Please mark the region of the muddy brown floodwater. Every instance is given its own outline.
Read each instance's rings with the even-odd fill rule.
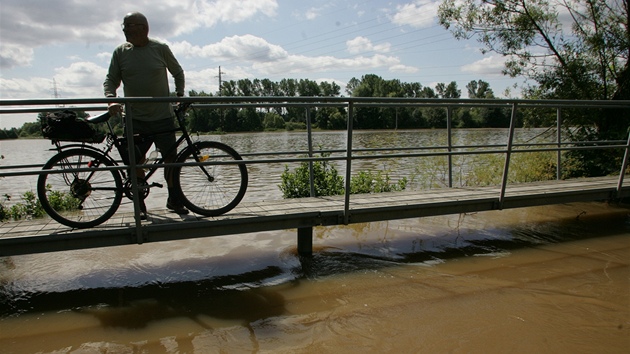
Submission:
[[[295,250],[296,231],[270,232],[155,244],[2,258],[0,262],[0,353],[451,353],[629,353],[630,343],[630,227],[628,206],[599,203],[572,204],[322,228],[315,229],[315,252],[312,258],[298,257]]]

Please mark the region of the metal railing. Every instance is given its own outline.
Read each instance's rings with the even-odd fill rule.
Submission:
[[[350,183],[353,172],[353,161],[371,159],[443,156],[447,158],[448,187],[453,187],[453,157],[475,154],[502,154],[506,158],[501,174],[500,193],[498,199],[498,209],[504,200],[512,156],[516,153],[535,152],[555,152],[557,156],[556,178],[561,179],[562,152],[583,149],[620,149],[625,153],[619,170],[617,191],[621,191],[630,156],[630,136],[625,140],[597,141],[567,141],[563,135],[563,109],[622,109],[622,114],[630,114],[630,101],[525,100],[507,99],[430,99],[408,98],[357,98],[335,97],[192,97],[172,98],[117,98],[0,100],[0,116],[8,114],[24,114],[55,111],[61,108],[85,111],[104,111],[107,103],[164,102],[192,102],[195,108],[206,109],[276,108],[301,107],[305,108],[307,151],[241,153],[246,164],[256,164],[306,162],[310,164],[310,184],[311,196],[315,196],[312,164],[316,161],[341,161],[345,167],[345,188],[344,223],[348,223],[350,203]],[[446,145],[414,147],[353,149],[355,110],[364,107],[392,108],[396,107],[431,108],[442,108],[446,110],[446,126],[447,138]],[[455,110],[468,107],[502,108],[510,109],[510,122],[505,143],[461,146],[453,144],[453,117]],[[345,149],[331,150],[315,150],[313,144],[312,111],[324,107],[343,107],[347,112],[347,137]],[[517,144],[514,139],[518,113],[527,109],[544,109],[556,111],[556,142]],[[0,178],[40,174],[42,165],[35,164],[0,166]],[[137,196],[138,187],[133,177],[132,184],[136,217],[136,228],[141,229]],[[103,169],[128,169],[134,172],[136,167],[135,159],[131,157],[129,166],[122,165]],[[127,129],[128,142],[132,142],[131,129]],[[306,157],[295,157],[295,155],[306,155]],[[272,158],[261,158],[268,155]]]

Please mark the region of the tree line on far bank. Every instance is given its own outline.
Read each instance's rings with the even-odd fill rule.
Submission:
[[[187,127],[193,132],[207,133],[214,132],[233,132],[301,129],[305,127],[306,107],[284,107],[280,106],[261,109],[253,108],[231,109],[198,109],[190,111]],[[214,93],[189,91],[189,96],[247,96],[260,97],[277,96],[294,97],[301,96],[342,97],[340,86],[333,82],[318,82],[306,79],[284,79],[280,81],[242,79],[223,82],[220,92]],[[446,128],[447,110],[440,107],[360,107],[354,110],[354,129],[403,129]],[[462,91],[455,82],[437,84],[435,88],[423,87],[419,82],[409,83],[395,79],[387,80],[371,73],[358,79],[354,78],[349,81],[345,93],[351,97],[452,98],[462,98]],[[472,128],[489,127],[493,128],[508,127],[510,119],[510,110],[505,108],[461,108],[454,111],[452,126],[462,128]],[[316,107],[311,110],[311,122],[315,128],[325,130],[338,130],[347,128],[347,111],[345,107]],[[41,136],[41,126],[39,121],[24,123],[23,127],[0,130],[0,139],[10,139]],[[477,80],[466,84],[467,98],[495,98],[493,91],[488,83],[482,80]],[[529,120],[525,117],[519,117],[518,125],[539,125],[544,122]],[[78,112],[81,117],[85,112]]]
[[[207,109],[194,111],[190,114],[189,127],[192,132],[210,132],[221,131],[228,132],[296,129],[305,128],[306,107],[284,107],[280,106],[261,109],[252,108],[234,109]],[[359,107],[353,113],[353,125],[355,129],[402,129],[445,128],[447,116],[445,108],[429,107],[422,108],[416,107]],[[220,96],[274,96],[295,97],[300,96],[341,97],[340,87],[335,83],[306,80],[284,79],[280,81],[243,79],[243,80],[225,82],[221,87]],[[354,78],[349,81],[346,92],[350,97],[453,98],[461,98],[461,92],[455,81],[448,84],[440,83],[434,88],[424,87],[419,83],[406,83],[396,79],[386,80],[376,75],[370,74],[358,79]],[[454,117],[454,126],[464,128],[489,127],[509,127],[509,112],[504,109],[483,108],[459,109]],[[311,124],[316,128],[326,130],[339,130],[347,128],[347,111],[345,107],[314,107],[311,111]],[[494,93],[487,82],[481,80],[470,82],[467,86],[468,98],[494,98]],[[190,96],[213,96],[204,92],[189,91]]]

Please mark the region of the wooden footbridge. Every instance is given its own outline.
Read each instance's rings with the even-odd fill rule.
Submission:
[[[630,108],[630,101],[609,102],[587,101],[453,100],[401,99],[375,99],[300,97],[233,98],[219,97],[191,97],[199,108],[306,106],[307,121],[308,157],[261,159],[255,155],[244,156],[246,164],[260,164],[287,161],[339,160],[345,163],[346,191],[350,190],[349,182],[352,172],[352,162],[361,159],[443,156],[448,159],[448,188],[368,194],[346,194],[341,196],[289,199],[242,203],[227,214],[217,217],[180,216],[164,210],[149,210],[148,220],[140,221],[135,213],[120,211],[105,223],[94,228],[77,230],[61,225],[49,218],[3,222],[0,226],[0,257],[6,256],[147,243],[275,230],[297,229],[298,251],[303,254],[312,253],[312,231],[313,227],[484,211],[576,202],[621,200],[630,196],[630,187],[623,184],[628,165],[630,141],[567,142],[560,134],[563,129],[561,112],[564,107],[578,108],[619,109],[626,114]],[[413,107],[441,106],[446,108],[448,140],[444,146],[419,147],[415,149],[394,149],[386,154],[379,150],[357,152],[352,145],[353,109],[360,106]],[[477,146],[454,146],[451,141],[452,109],[466,106],[510,107],[512,111],[511,123],[505,143]],[[341,151],[341,157],[313,157],[319,152],[312,150],[310,122],[310,107],[344,105],[348,113],[347,148]],[[560,180],[561,155],[565,150],[586,149],[617,149],[623,152],[619,176]],[[461,155],[498,153],[506,157],[500,184],[496,186],[452,188],[452,158]],[[517,153],[537,151],[558,152],[558,179],[532,183],[508,184],[511,156]],[[557,110],[557,140],[546,144],[518,144],[514,142],[517,108],[522,109],[531,108]],[[40,108],[4,108],[28,105],[60,104],[59,100],[0,101],[0,114],[45,111]],[[90,104],[108,102],[146,101],[150,99],[118,99],[64,100],[63,104]],[[0,168],[0,176],[15,176],[15,172],[4,172]],[[102,110],[102,106],[82,109]]]
[[[343,196],[294,199],[242,204],[232,211],[220,217],[199,217],[192,215],[181,216],[165,210],[150,210],[147,220],[137,227],[133,213],[118,213],[106,223],[91,229],[83,230],[74,230],[47,218],[4,223],[0,225],[0,256],[4,256],[156,242],[274,230],[297,229],[298,250],[303,254],[311,252],[313,227],[462,213],[574,202],[616,200],[630,196],[630,186],[617,190],[618,178],[587,178],[565,181],[553,181],[513,185],[507,188],[503,200],[499,200],[500,188],[494,187],[472,188],[449,188],[409,192],[396,192],[360,195],[353,195],[350,201],[349,210],[345,211]]]

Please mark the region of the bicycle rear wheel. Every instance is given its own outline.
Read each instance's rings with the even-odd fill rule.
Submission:
[[[122,197],[122,182],[119,172],[115,170],[97,170],[97,167],[114,166],[113,162],[100,152],[83,149],[70,149],[53,156],[42,168],[56,173],[46,173],[39,176],[37,186],[38,196],[44,210],[55,220],[62,224],[75,228],[86,228],[93,227],[102,223],[111,217],[119,207]],[[70,169],[80,169],[93,168],[93,170],[81,171],[70,171]]]
[[[174,184],[181,192],[183,204],[192,212],[206,216],[215,216],[223,214],[233,209],[244,197],[248,183],[248,173],[245,163],[231,164],[215,164],[199,166],[184,166],[174,168]],[[190,163],[194,162],[211,163],[231,162],[242,160],[241,156],[232,148],[222,143],[212,141],[196,142],[193,146],[185,149],[179,156],[177,163]]]

